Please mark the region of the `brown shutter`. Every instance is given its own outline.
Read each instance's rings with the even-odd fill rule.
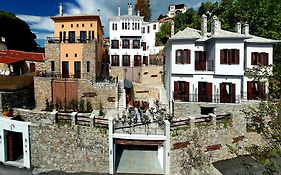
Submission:
[[[185,82],[185,101],[189,101],[189,82]]]
[[[236,58],[235,57],[236,64],[240,64],[240,50],[238,49],[236,49],[236,56],[235,54]]]
[[[259,85],[259,96],[261,99],[265,99],[265,83],[264,82],[260,82]]]
[[[269,54],[267,53],[265,53],[266,57],[265,62],[266,60],[265,65],[266,65],[270,64],[268,63],[269,61]]]
[[[247,99],[249,100],[253,99],[252,92],[252,82],[251,81],[247,81]]]
[[[190,64],[191,62],[191,57],[190,59],[191,55],[191,52],[188,48],[187,53],[187,58],[188,56],[187,60],[187,64]]]
[[[235,84],[232,84],[231,87],[231,98],[232,98],[231,102],[234,103],[235,103],[236,99],[235,88]]]
[[[222,48],[220,51],[220,64],[225,64],[224,61],[224,50]]]
[[[258,63],[262,65],[263,65],[262,54],[263,53],[258,53]]]
[[[199,51],[195,51],[195,70],[200,70],[200,52]]]
[[[254,63],[255,57],[255,53],[253,52],[251,52],[251,65],[255,65],[255,61]]]
[[[204,51],[202,51],[201,53],[200,51],[201,61],[200,59],[200,64],[202,69],[200,70],[206,70],[206,61]]]
[[[233,61],[232,57],[232,53],[233,49],[229,49],[227,50],[228,52],[228,59],[227,60],[228,64],[233,64],[235,63],[231,61]]]
[[[220,83],[220,103],[221,103],[225,102],[225,98],[224,89],[224,84],[222,83]]]
[[[181,56],[181,64],[184,64],[184,50],[180,50]]]
[[[207,94],[208,92],[207,96],[208,98],[207,102],[212,102],[212,83],[208,83],[207,88]]]
[[[178,95],[179,86],[178,88],[178,81],[174,81],[174,100],[178,100],[179,96]]]
[[[179,50],[176,50],[175,56],[176,62],[177,65],[178,63],[178,59],[177,58]]]

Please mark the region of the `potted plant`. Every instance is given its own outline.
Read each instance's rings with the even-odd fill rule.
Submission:
[[[3,107],[3,113],[2,111],[3,116],[10,117],[14,116],[13,115],[13,110],[9,104],[5,104]]]

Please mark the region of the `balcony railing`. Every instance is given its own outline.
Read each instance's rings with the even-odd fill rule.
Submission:
[[[34,81],[33,80],[33,74],[25,74],[27,75],[15,76],[0,76],[0,91],[12,91],[21,89],[32,86]]]
[[[200,98],[198,94],[180,95],[176,95],[179,97],[175,98],[175,94],[174,92],[174,97],[173,99],[177,102],[200,102],[217,103],[240,103],[241,99],[241,95],[235,95],[235,101],[234,99],[229,97],[225,97],[224,99],[220,99],[220,94],[215,94],[210,98],[206,96],[202,98],[202,97]]]
[[[96,40],[93,38],[84,38],[78,37],[68,38],[52,37],[47,37],[46,40],[47,43],[88,43],[94,41]]]

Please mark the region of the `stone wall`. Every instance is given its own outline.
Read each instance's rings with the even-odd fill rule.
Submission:
[[[47,98],[50,102],[52,98],[52,95],[51,78],[41,77],[34,77],[34,87],[35,103],[36,109],[40,110],[45,109],[45,101]]]
[[[95,72],[100,70],[97,70],[97,55],[95,49],[96,51],[96,46],[95,42],[91,42],[89,43],[84,43],[83,46],[82,66],[82,78],[86,79],[91,80],[94,82],[96,81],[96,75],[99,75],[99,72]],[[90,61],[90,70],[88,73],[87,70],[87,61]]]
[[[26,121],[32,122],[30,129],[30,138],[31,160],[31,165],[38,168],[59,170],[64,171],[86,172],[101,173],[108,173],[109,168],[108,151],[108,133],[106,129],[103,129],[91,127],[76,126],[72,127],[67,125],[61,126],[54,124],[54,116],[47,112],[39,112],[35,113],[27,110],[16,110],[16,113],[21,115]]]
[[[8,104],[12,107],[30,108],[33,108],[34,106],[34,89],[33,87],[29,87],[27,88],[23,88],[25,89],[18,90],[11,92],[0,92],[0,98],[1,102],[0,104],[3,105]],[[2,111],[2,106],[0,106],[0,110]]]
[[[45,64],[42,65],[45,65],[41,68],[44,70],[44,69],[48,71],[51,71],[51,61],[54,61],[55,63],[55,71],[60,72],[60,44],[58,43],[46,43],[45,46]]]
[[[160,93],[159,89],[151,87],[146,86],[142,84],[137,83],[133,83],[133,93],[134,93],[133,95],[134,99],[139,100],[156,100],[160,98]]]
[[[163,66],[149,65],[151,66],[144,66],[142,67],[141,78],[141,83],[144,84],[162,84],[163,74]]]

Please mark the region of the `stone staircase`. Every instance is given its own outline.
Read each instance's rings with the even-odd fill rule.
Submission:
[[[125,81],[121,80],[118,82],[117,89],[117,103],[116,107],[119,111],[119,109],[123,109],[126,108],[125,97],[126,93],[125,95],[124,82]]]

